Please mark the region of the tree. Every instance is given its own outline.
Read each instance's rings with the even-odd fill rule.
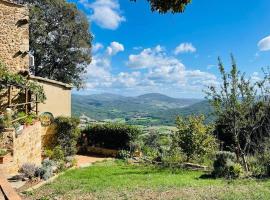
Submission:
[[[177,13],[181,12],[180,13],[184,12],[185,9],[187,5],[191,3],[192,0],[146,0],[150,3],[151,7],[151,10],[154,11],[158,11],[160,13],[166,13],[168,12]],[[135,2],[138,0],[130,0]]]
[[[59,81],[70,84],[72,84],[78,88],[82,87],[83,83],[82,75],[86,72],[86,67],[91,61],[91,46],[92,36],[89,31],[89,24],[85,15],[80,12],[74,4],[68,3],[64,0],[39,0],[35,1],[31,0],[26,0],[24,1],[30,5],[30,49],[35,58],[35,66],[30,68],[30,71],[35,75]]]
[[[250,151],[250,147],[254,141],[259,139],[258,129],[261,129],[266,119],[267,107],[264,103],[269,102],[265,97],[263,90],[265,83],[253,82],[238,71],[235,60],[232,55],[232,68],[230,73],[225,72],[224,65],[219,58],[219,68],[222,79],[222,84],[220,88],[210,86],[207,92],[207,96],[210,102],[213,106],[215,110],[215,114],[217,118],[216,123],[216,133],[219,139],[224,140],[225,138],[226,147],[235,152],[238,162],[240,162],[240,157],[246,171],[248,171],[246,156]],[[261,88],[261,92],[257,91]]]
[[[208,154],[214,151],[214,150],[216,146],[216,142],[215,138],[212,133],[213,127],[210,125],[205,125],[204,122],[204,116],[190,116],[186,118],[178,117],[177,116],[176,122],[178,131],[172,136],[172,141],[174,149],[175,148],[180,148],[187,158],[187,162],[194,158],[199,157],[203,157]]]

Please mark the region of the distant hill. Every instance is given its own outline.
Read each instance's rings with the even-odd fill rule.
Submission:
[[[81,95],[72,95],[72,111],[73,115],[78,116],[84,114],[91,118],[98,120],[111,120],[118,119],[126,122],[130,124],[151,125],[170,125],[174,124],[175,118],[178,115],[182,115],[184,116],[192,114],[200,114],[200,113],[208,115],[211,111],[209,104],[205,101],[198,99],[173,98],[162,94],[156,93],[151,93],[135,97],[126,97],[124,96],[106,93],[107,94]]]

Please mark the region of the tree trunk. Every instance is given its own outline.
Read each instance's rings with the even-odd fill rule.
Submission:
[[[248,172],[249,171],[248,164],[246,160],[246,157],[244,153],[242,155],[242,159],[245,171]]]

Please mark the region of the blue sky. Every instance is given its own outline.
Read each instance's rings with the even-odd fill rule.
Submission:
[[[208,85],[219,85],[219,75],[217,67],[217,57],[220,56],[229,70],[230,54],[233,53],[237,61],[240,70],[255,80],[260,79],[261,68],[270,65],[270,0],[264,0],[256,1],[252,0],[211,0],[207,1],[195,0],[189,5],[183,14],[165,14],[152,13],[146,0],[139,0],[135,3],[128,0],[69,0],[77,4],[78,8],[86,14],[91,24],[91,31],[94,35],[93,48],[93,62],[88,67],[86,78],[86,88],[78,93],[88,94],[108,92],[131,96],[152,92],[158,92],[175,97],[191,97],[200,98],[204,96],[202,90]]]

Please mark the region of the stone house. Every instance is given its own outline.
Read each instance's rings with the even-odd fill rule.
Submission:
[[[10,71],[16,72],[20,72],[29,71],[29,12],[27,7],[22,5],[17,4],[7,0],[0,0],[0,61],[6,65]],[[36,81],[40,83],[44,88],[47,98],[46,103],[39,105],[39,109],[40,113],[45,112],[51,112],[55,116],[71,116],[71,92],[72,86],[67,84],[39,77],[30,76],[31,79]]]
[[[29,72],[29,11],[27,7],[16,3],[10,0],[0,0],[0,62],[4,63],[7,69],[15,73],[22,72]],[[53,127],[42,127],[40,122],[36,122],[35,124],[22,130],[22,132],[18,135],[14,129],[7,129],[0,131],[0,148],[6,148],[12,153],[6,157],[6,164],[0,164],[0,173],[13,173],[17,171],[23,163],[33,163],[37,165],[41,165],[41,158],[42,148],[44,145],[44,141],[50,142],[50,135],[54,134]],[[43,86],[45,94],[47,98],[45,102],[38,104],[38,113],[48,112],[53,114],[54,117],[61,116],[71,116],[71,92],[72,86],[56,81],[30,75],[29,79],[36,81]],[[0,104],[0,115],[2,110],[6,108]],[[3,95],[0,95],[0,100],[5,101]]]

